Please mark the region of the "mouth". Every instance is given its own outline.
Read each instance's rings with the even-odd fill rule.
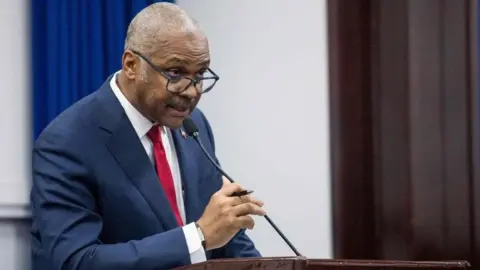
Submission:
[[[186,106],[176,105],[167,105],[166,107],[169,114],[173,117],[187,117],[190,112],[190,107]]]

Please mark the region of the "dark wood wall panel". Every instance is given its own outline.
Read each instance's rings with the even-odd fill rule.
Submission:
[[[443,58],[442,73],[443,109],[446,113],[444,115],[444,160],[445,218],[446,224],[445,237],[445,258],[450,259],[468,257],[473,258],[473,221],[472,210],[475,204],[470,193],[473,168],[470,156],[474,149],[470,136],[471,134],[470,126],[474,124],[471,120],[469,112],[470,104],[469,97],[471,92],[479,92],[470,87],[472,85],[470,73],[470,62],[478,63],[475,59],[470,57],[469,51],[470,45],[470,26],[477,28],[477,24],[469,26],[472,21],[469,6],[475,1],[464,1],[464,5],[458,4],[458,0],[448,0],[443,2],[444,17],[443,26],[446,34],[442,36],[442,52]]]
[[[376,220],[376,224],[380,246],[379,257],[393,257],[397,259],[409,259],[409,249],[411,236],[410,223],[411,212],[409,207],[410,189],[410,184],[407,180],[410,173],[409,163],[410,149],[404,146],[410,145],[408,109],[408,96],[405,91],[408,87],[409,78],[408,69],[408,51],[404,49],[408,46],[407,40],[408,34],[407,27],[408,23],[406,12],[408,6],[406,1],[384,1],[378,0],[373,2],[376,11],[373,15],[374,21],[372,32],[374,46],[371,47],[374,62],[373,67],[376,71],[373,75],[374,86],[371,90],[371,94],[374,98],[372,119],[376,131],[373,138],[375,145],[374,151],[376,158],[374,163],[375,175],[373,179],[376,189],[376,207],[380,209],[379,215]]]
[[[410,177],[404,180],[411,182],[412,228],[413,233],[412,246],[412,254],[419,258],[432,259],[438,257],[444,247],[443,235],[445,226],[444,209],[444,171],[443,164],[444,158],[443,147],[444,143],[443,132],[442,74],[441,72],[443,63],[442,54],[442,18],[443,12],[442,1],[434,0],[409,1],[407,13],[409,17],[408,34],[409,67],[407,71],[410,75],[409,86],[406,91],[409,97],[409,117],[411,121],[410,130],[411,144],[405,146],[411,148],[411,172]]]
[[[469,166],[473,167],[470,177],[469,185],[474,187],[469,189],[470,198],[473,198],[473,206],[471,209],[471,216],[473,216],[473,222],[471,225],[471,243],[473,256],[475,265],[480,265],[480,231],[475,228],[480,228],[480,165],[480,142],[479,138],[480,130],[480,106],[477,105],[480,103],[480,88],[479,91],[472,91],[468,93],[469,104],[468,112],[470,117],[469,120],[469,129],[470,141],[472,142],[470,154],[470,161]],[[479,38],[480,26],[479,28],[480,19],[478,19],[479,13],[479,6],[478,1],[470,1],[469,19],[469,34],[467,41],[469,45],[466,52],[469,59],[477,59],[469,63],[469,69],[467,73],[470,77],[468,81],[470,88],[479,88],[479,65],[480,61],[479,54]]]
[[[336,249],[335,253],[358,254],[363,257],[370,257],[375,256],[375,252],[372,248],[374,239],[360,237],[356,235],[372,235],[374,231],[373,196],[372,187],[373,183],[365,180],[373,177],[372,167],[356,162],[363,159],[365,163],[371,163],[371,114],[369,110],[371,103],[370,96],[367,89],[370,89],[370,45],[363,41],[369,39],[370,2],[360,1],[352,9],[348,0],[335,2],[329,5],[329,13],[333,15],[329,17],[330,37],[329,55],[332,57],[330,75],[334,82],[331,86],[335,89],[331,94],[331,109],[340,121],[330,121],[334,139],[332,143],[332,157],[334,165],[332,169],[337,177],[343,179],[353,179],[360,175],[366,177],[359,177],[355,182],[337,181],[332,189],[341,191],[344,196],[334,196],[334,203],[340,211],[348,209],[350,214],[341,219],[335,219],[334,229],[336,237],[334,247],[342,247],[342,251]],[[344,80],[344,74],[350,74],[349,79]],[[337,23],[337,21],[349,22],[345,24]],[[360,226],[348,226],[355,223]],[[351,245],[342,245],[348,241]],[[348,38],[348,43],[344,41]]]
[[[334,249],[336,258],[432,260],[462,259],[478,263],[480,243],[480,187],[478,183],[479,159],[478,131],[477,44],[477,2],[472,0],[329,0],[330,65],[334,217]]]

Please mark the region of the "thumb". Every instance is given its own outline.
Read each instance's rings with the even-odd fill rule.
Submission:
[[[223,187],[232,183],[224,176],[222,177],[223,183],[222,187],[223,185]]]

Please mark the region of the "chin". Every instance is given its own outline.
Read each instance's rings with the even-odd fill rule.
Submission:
[[[181,127],[185,118],[181,117],[169,117],[161,120],[165,120],[161,122],[163,125],[171,129],[176,129]]]

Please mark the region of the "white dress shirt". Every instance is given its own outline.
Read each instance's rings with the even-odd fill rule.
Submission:
[[[154,124],[140,113],[126,98],[116,83],[116,78],[120,71],[111,78],[110,85],[115,95],[119,101],[138,136],[153,166],[154,164],[153,145],[146,133],[151,129]],[[159,127],[161,130],[162,141],[164,146],[168,162],[170,166],[175,188],[177,205],[178,205],[181,217],[185,224],[186,216],[183,196],[181,176],[178,160],[171,133],[169,129],[165,127]],[[191,223],[186,225],[182,228],[184,233],[190,255],[191,263],[198,263],[206,260],[205,252],[202,246],[200,237],[197,231],[195,223]]]

